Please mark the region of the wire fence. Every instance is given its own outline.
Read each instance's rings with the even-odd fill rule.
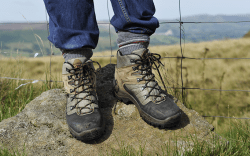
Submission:
[[[185,24],[189,24],[212,23],[250,23],[250,21],[234,21],[214,22],[186,22],[182,21],[181,11],[180,4],[180,0],[179,1],[179,10],[180,18],[178,22],[167,21],[165,22],[160,22],[159,24],[175,23],[179,23],[180,25],[180,43],[181,53],[181,57],[160,57],[163,59],[167,58],[170,59],[181,59],[181,67],[180,65],[181,71],[181,84],[182,82],[181,88],[173,87],[167,87],[165,88],[180,89],[182,90],[182,100],[184,97],[184,90],[187,89],[197,89],[207,91],[205,90],[214,91],[220,91],[245,92],[250,92],[250,90],[232,90],[234,89],[228,90],[216,89],[196,88],[192,88],[184,87],[183,82],[183,74],[182,69],[183,71],[183,65],[182,61],[185,59],[205,60],[208,59],[235,59],[239,60],[250,59],[250,58],[198,58],[186,57],[183,55],[181,38],[182,34],[182,29],[184,22]],[[117,57],[114,55],[112,55],[112,48],[111,43],[112,39],[111,38],[110,29],[111,23],[109,22],[98,22],[98,25],[109,25],[109,35],[110,45],[111,55],[95,56],[91,56],[94,57],[110,57],[110,64],[111,62],[111,58],[113,57]],[[25,79],[19,78],[5,77],[0,77],[2,79],[6,79],[19,80],[23,81],[32,80],[33,82],[31,83],[37,83],[35,82],[41,81],[46,82],[44,81],[51,82],[64,82],[62,81],[54,81],[50,79],[51,80],[45,80]],[[210,116],[204,115],[202,117],[224,118],[241,119],[250,119],[250,118],[240,118],[221,116]],[[4,24],[24,24],[22,23],[7,22],[5,23],[1,23]],[[46,16],[47,25],[48,37],[49,35],[49,24]],[[109,20],[110,22],[110,18],[108,5],[108,1],[107,0],[107,5]],[[50,42],[51,51],[51,55],[50,56],[51,58],[52,53],[52,46]],[[35,23],[31,23],[34,24],[41,24],[41,22],[37,22]],[[50,60],[50,73],[51,71],[51,59]],[[46,13],[46,8],[45,10],[45,15]],[[185,39],[184,37],[184,41],[185,43]]]

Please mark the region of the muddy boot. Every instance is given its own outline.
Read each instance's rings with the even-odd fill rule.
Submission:
[[[117,55],[117,65],[115,69],[115,79],[114,83],[115,89],[115,94],[118,99],[119,100],[127,104],[131,102],[135,104],[139,112],[141,117],[149,124],[160,128],[171,127],[175,126],[180,120],[181,114],[181,110],[167,94],[158,84],[152,71],[152,65],[156,63],[156,62],[161,63],[159,54],[150,53],[147,49],[143,48],[132,52],[132,54],[123,56],[118,50]],[[154,67],[158,68],[159,66]]]
[[[64,63],[62,69],[62,78],[64,83],[64,87],[67,93],[66,119],[69,129],[71,133],[76,139],[84,141],[89,141],[97,138],[101,136],[104,130],[105,124],[98,105],[98,100],[96,92],[96,78],[95,71],[92,60],[88,60],[84,57],[79,58],[71,59]]]

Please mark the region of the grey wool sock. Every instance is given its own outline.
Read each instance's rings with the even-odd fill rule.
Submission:
[[[148,48],[149,42],[150,40],[150,36],[146,34],[139,34],[128,32],[119,31],[118,34],[117,45],[118,43],[119,51],[123,54],[121,55],[126,55],[130,54],[135,50],[143,48]]]
[[[76,49],[72,50],[60,49],[65,60],[66,63],[69,59],[70,59],[82,57],[85,57],[89,59],[92,57],[93,53],[93,52],[91,48],[87,48],[83,47],[84,48]]]

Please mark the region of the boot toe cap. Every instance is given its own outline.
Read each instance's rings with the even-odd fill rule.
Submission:
[[[161,102],[160,104],[156,104],[152,102],[152,101],[148,103],[144,106],[142,108],[143,111],[148,113],[151,116],[159,120],[164,120],[177,114],[180,113],[181,110],[180,109],[171,99],[167,98],[166,100]]]
[[[66,115],[67,122],[69,127],[75,132],[77,133],[81,133],[87,131],[95,130],[99,128],[102,128],[102,118],[100,113],[98,109],[95,109],[95,111],[93,113],[80,116],[75,113],[71,115]]]

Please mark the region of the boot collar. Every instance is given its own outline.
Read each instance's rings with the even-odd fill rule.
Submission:
[[[138,57],[144,55],[144,53],[147,53],[147,49],[143,48],[133,51],[131,54],[126,55],[122,55],[120,51],[118,49],[117,54],[117,68],[118,68],[134,65],[135,63],[133,61],[133,60],[138,59],[140,59],[140,57]]]

